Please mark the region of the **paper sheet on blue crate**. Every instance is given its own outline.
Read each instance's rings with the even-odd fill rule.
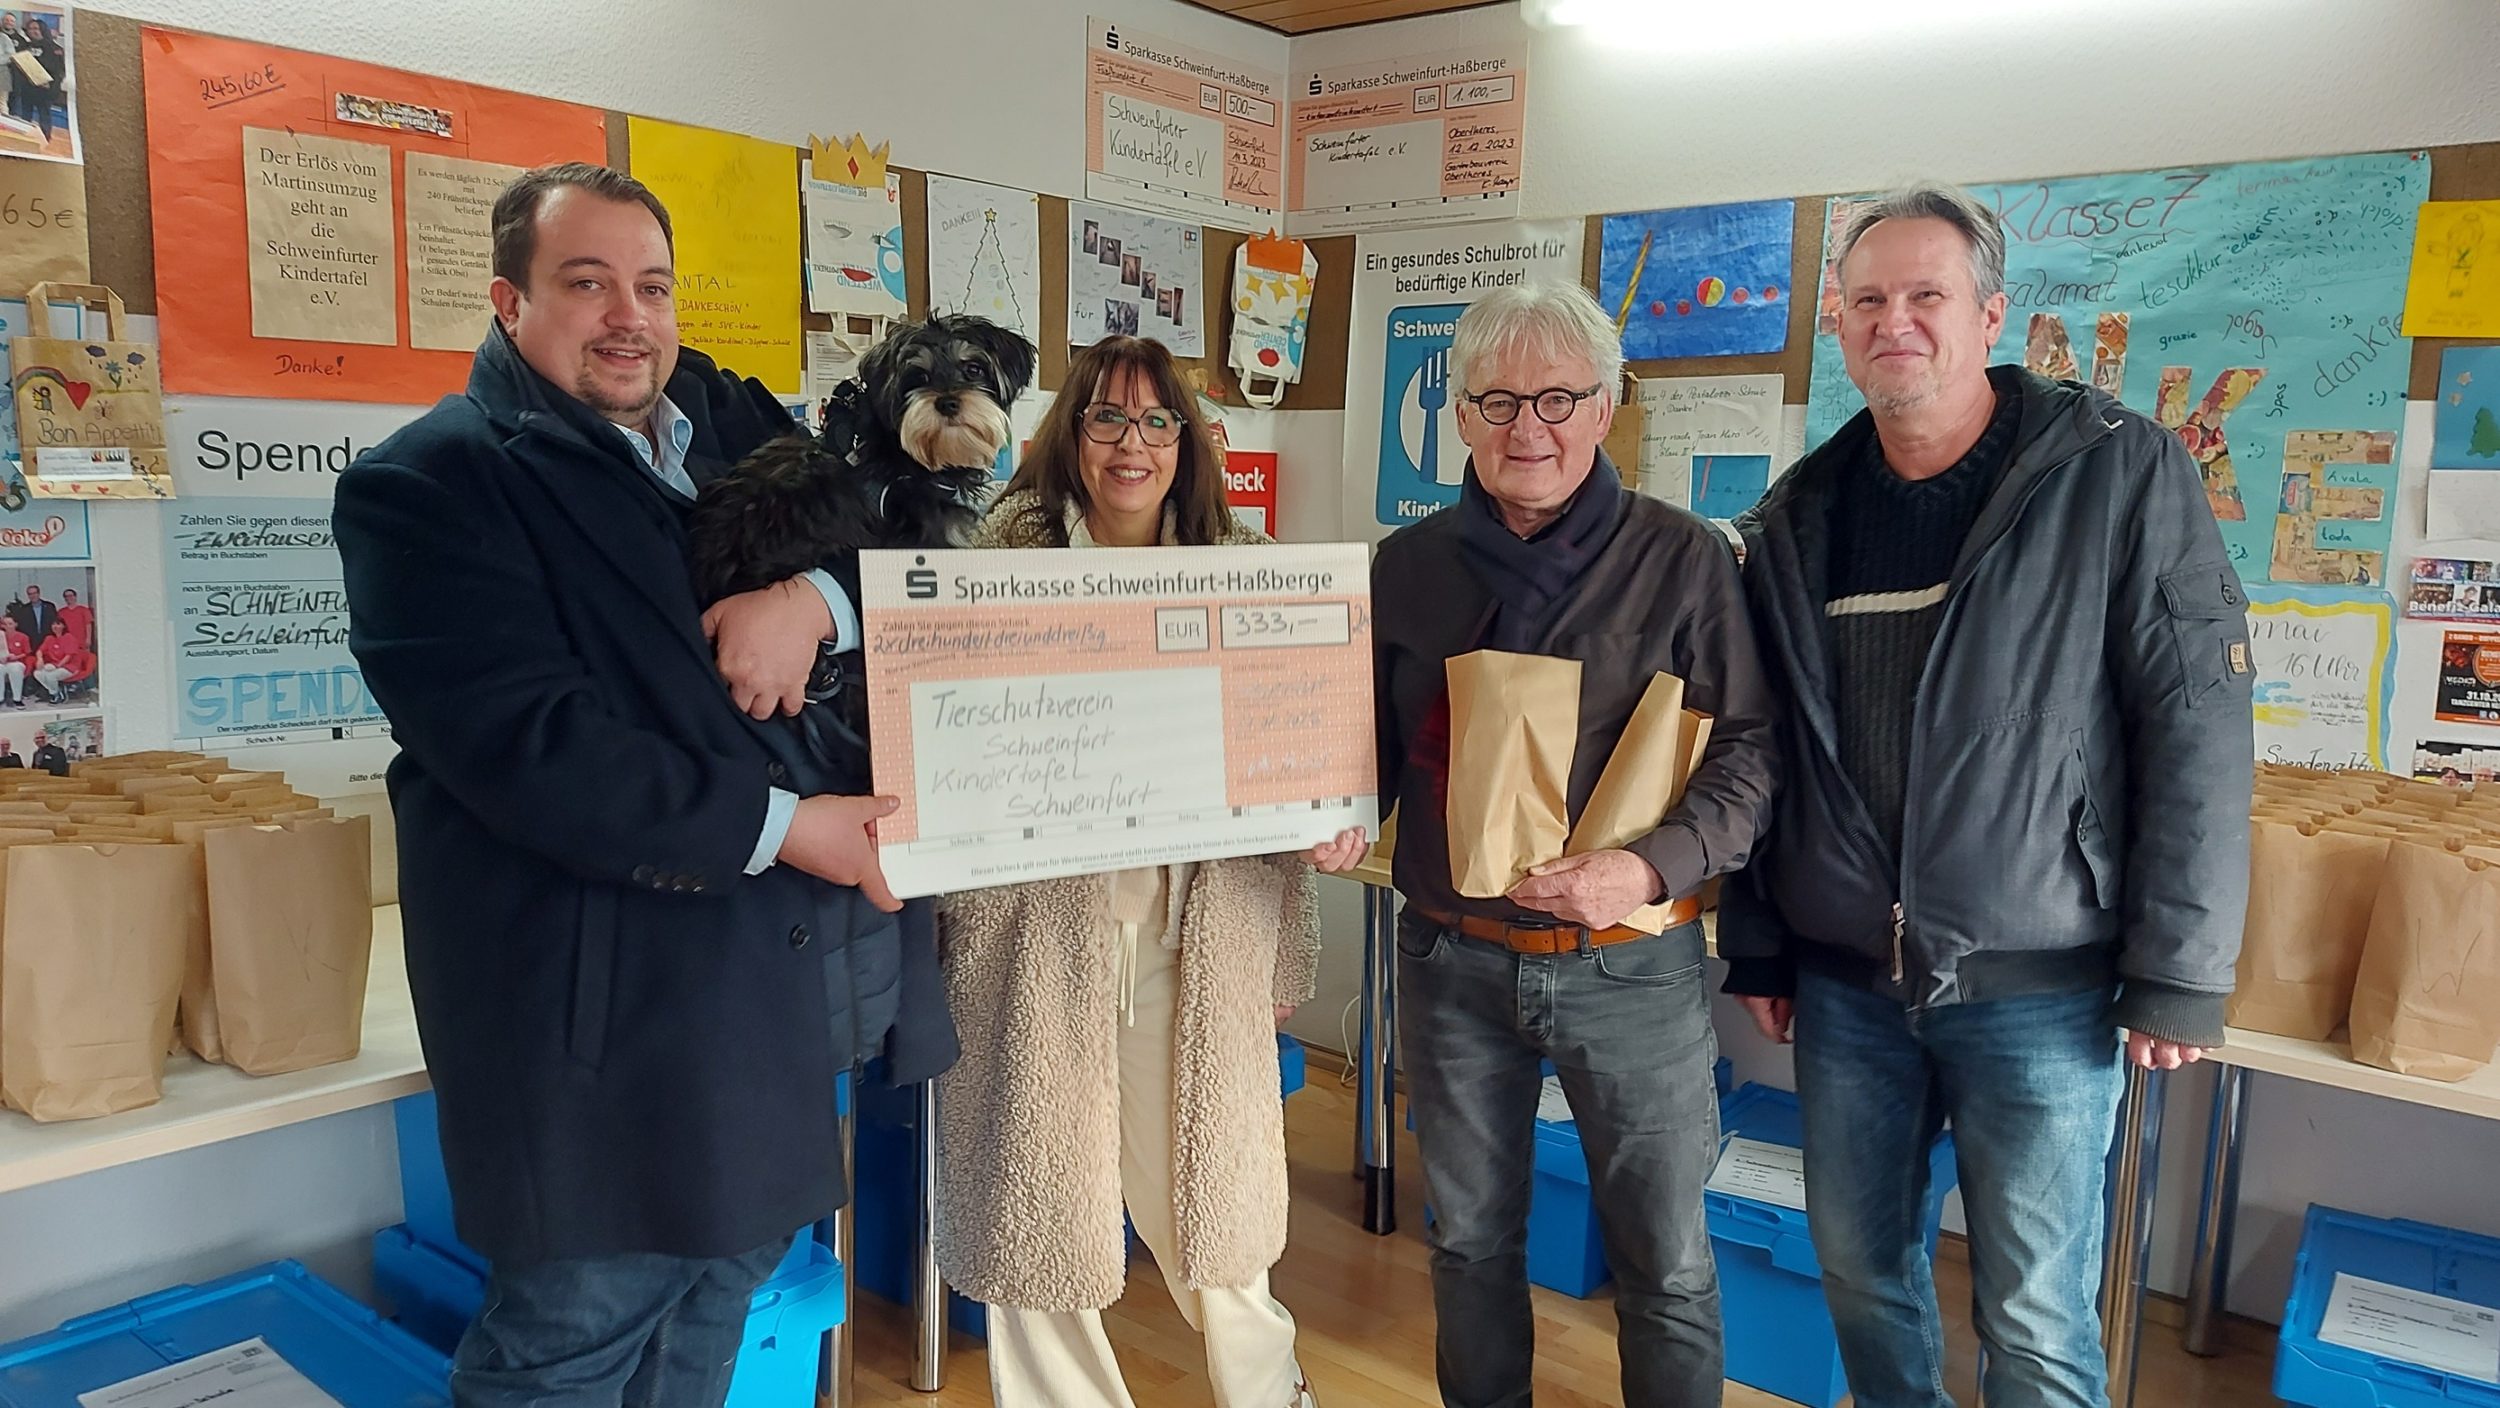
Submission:
[[[2338,1272],[2317,1336],[2326,1343],[2487,1382],[2500,1382],[2500,1311],[2456,1299]]]
[[[213,1402],[220,1408],[340,1408],[338,1401],[315,1386],[260,1338],[256,1338],[77,1396],[81,1408],[192,1408]]]

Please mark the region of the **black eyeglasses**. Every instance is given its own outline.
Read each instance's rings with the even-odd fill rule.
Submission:
[[[1124,439],[1130,427],[1134,425],[1143,444],[1153,448],[1170,447],[1178,442],[1184,427],[1184,419],[1179,413],[1161,408],[1150,408],[1133,417],[1116,405],[1098,403],[1087,408],[1081,420],[1081,427],[1087,439],[1102,445],[1117,445]]]
[[[1532,403],[1539,419],[1548,424],[1560,424],[1570,419],[1582,401],[1598,394],[1603,388],[1602,383],[1577,392],[1562,388],[1550,388],[1525,396],[1504,389],[1460,397],[1487,423],[1498,426],[1510,424],[1516,419],[1522,404]]]

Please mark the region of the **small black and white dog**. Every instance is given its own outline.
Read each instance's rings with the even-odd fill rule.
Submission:
[[[791,435],[767,443],[702,492],[689,521],[695,585],[704,604],[820,568],[831,571],[856,598],[859,548],[960,546],[980,518],[996,458],[1011,436],[1009,409],[1033,379],[1037,352],[1022,336],[978,317],[942,316],[897,329],[863,357],[856,377],[841,384],[821,409],[821,436]]]
[[[821,433],[784,436],[759,447],[725,475],[704,487],[688,520],[693,581],[703,606],[820,568],[830,572],[855,604],[859,599],[859,549],[959,546],[968,539],[987,501],[994,461],[1011,439],[1009,408],[1034,378],[1037,350],[1019,334],[977,317],[946,315],[896,329],[862,357],[857,376],[842,383],[821,409]],[[810,681],[809,696],[814,703],[837,702],[840,724],[865,739],[864,696],[826,651]]]

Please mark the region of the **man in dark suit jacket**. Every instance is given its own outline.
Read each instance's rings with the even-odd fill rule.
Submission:
[[[14,750],[12,740],[0,739],[0,770],[24,768],[24,761]]]
[[[9,603],[4,610],[6,615],[28,639],[31,645],[38,647],[49,636],[53,622],[57,619],[57,608],[44,598],[40,586],[31,585],[25,588],[23,600]]]
[[[32,766],[57,776],[69,776],[69,758],[60,745],[51,741],[47,734],[39,732],[36,738],[36,746],[32,755]]]
[[[866,760],[817,764],[772,717],[749,718],[725,690],[686,569],[683,515],[697,487],[790,422],[771,396],[677,345],[671,232],[658,199],[621,172],[577,164],[528,173],[504,192],[493,212],[495,318],[467,388],[370,452],[340,478],[334,519],[351,605],[351,645],[403,751],[391,768],[407,961],[461,1238],[492,1262],[494,1285],[454,1360],[453,1399],[462,1408],[721,1405],[754,1292],[802,1228],[844,1199],[834,1110],[836,1077],[879,1054],[903,1082],[931,1076],[953,1058],[929,933],[903,936],[875,859],[871,822],[895,803],[865,795]],[[726,657],[756,619],[832,621],[831,602],[799,579],[725,606],[710,623]],[[446,585],[503,605],[485,616],[447,617],[436,606]]]

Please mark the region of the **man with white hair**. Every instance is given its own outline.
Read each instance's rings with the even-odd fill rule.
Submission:
[[[1577,1122],[1617,1297],[1624,1402],[1658,1408],[1720,1403],[1724,1368],[1717,1283],[1701,1198],[1718,1146],[1698,893],[1707,879],[1743,864],[1771,808],[1771,713],[1730,546],[1700,517],[1629,491],[1600,447],[1612,420],[1622,352],[1611,322],[1580,288],[1535,285],[1495,292],[1464,312],[1450,353],[1462,435],[1471,452],[1459,502],[1397,532],[1382,545],[1373,570],[1381,795],[1399,810],[1399,1036],[1435,1220],[1432,1235],[1440,1391],[1450,1408],[1509,1408],[1530,1403],[1534,1338],[1525,1253],[1541,1060],[1552,1061]],[[1568,811],[1576,821],[1648,682],[1661,670],[1686,680],[1685,704],[1715,718],[1706,754],[1682,801],[1625,846],[1545,863],[1502,898],[1468,898],[1453,888],[1445,809],[1451,741],[1446,661],[1481,648],[1579,661],[1578,736],[1568,779]],[[1636,909],[1663,901],[1671,911],[1661,934],[1626,926]],[[1314,858],[1331,870],[1352,863],[1326,846]]]
[[[1950,1408],[1924,1220],[1926,1149],[1949,1119],[1956,1140],[1989,1402],[2036,1408],[2099,1408],[2108,1390],[2093,1293],[2101,1271],[2104,1173],[2126,1060],[2171,1070],[2220,1043],[2246,897],[2253,742],[2245,604],[2192,459],[2175,436],[2096,389],[1987,363],[2006,317],[2003,232],[1993,212],[1956,189],[1920,185],[1861,209],[1839,240],[1840,338],[1849,375],[1869,404],[1745,517],[1747,587],[1782,710],[1783,786],[1764,853],[1724,894],[1719,946],[1736,993],[1773,1040],[1795,1039],[1810,1222],[1850,1384],[1859,1408]]]

